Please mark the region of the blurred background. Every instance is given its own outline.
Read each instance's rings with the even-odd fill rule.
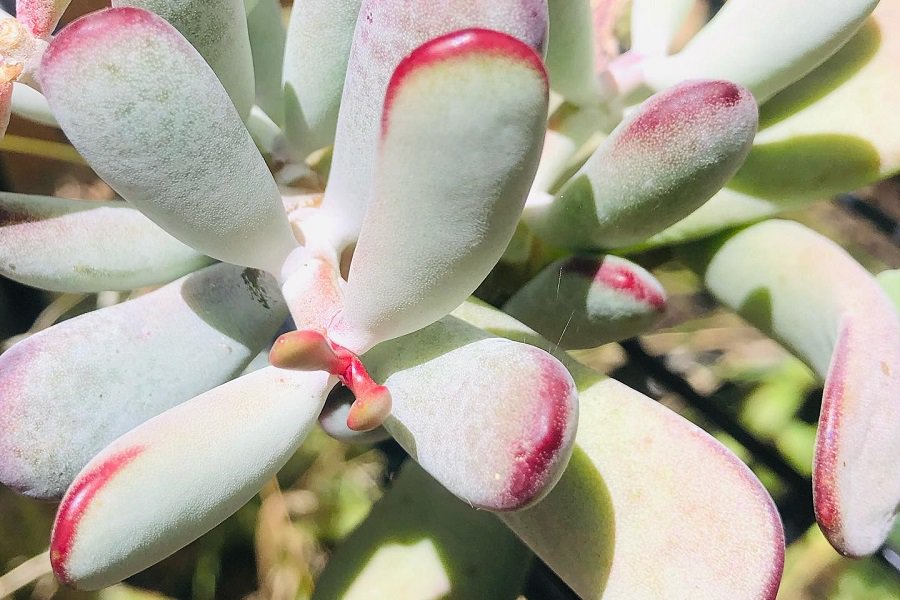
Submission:
[[[579,359],[653,397],[715,435],[753,468],[775,499],[784,520],[789,546],[779,599],[900,600],[900,527],[878,557],[855,561],[838,556],[814,525],[809,477],[822,386],[804,365],[737,317],[719,306],[699,288],[697,279],[662,250],[641,257],[637,262],[651,266],[670,294],[670,306],[663,325],[652,335],[577,353]],[[364,519],[406,457],[397,445],[345,446],[316,431],[282,472],[252,502],[206,536],[125,584],[97,593],[78,593],[59,586],[48,570],[46,552],[55,505],[27,500],[0,486],[0,599],[99,598],[106,600],[141,598],[306,599],[333,549]],[[115,194],[83,164],[59,132],[13,117],[7,139],[0,143],[0,190],[105,201]],[[900,181],[894,180],[787,215],[838,241],[873,272],[900,266]],[[116,293],[93,295],[48,293],[0,279],[0,352],[17,341],[59,321],[126,298]],[[537,559],[522,594],[529,600],[576,597]],[[29,138],[31,147],[40,147],[43,159],[15,152],[18,138]],[[699,3],[693,26],[697,27],[719,3]],[[105,2],[73,2],[72,15],[104,6]],[[3,0],[8,11],[15,2]]]

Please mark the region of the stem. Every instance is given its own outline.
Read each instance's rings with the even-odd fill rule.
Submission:
[[[0,150],[24,154],[81,165],[88,164],[72,146],[62,143],[14,135],[7,135],[0,140]]]
[[[51,565],[49,556],[50,552],[48,550],[27,560],[12,570],[0,577],[0,598],[11,597],[14,593],[44,576],[52,573]]]

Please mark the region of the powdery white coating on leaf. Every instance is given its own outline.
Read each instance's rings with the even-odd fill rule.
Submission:
[[[474,509],[451,494],[412,461],[407,461],[366,519],[336,550],[316,584],[313,600],[366,600],[481,599],[490,600],[515,598],[522,588],[533,557],[526,547],[492,514]]]
[[[547,108],[547,80],[540,58],[528,46],[505,34],[484,30],[465,30],[432,41],[415,50],[398,68],[387,91],[375,190],[350,267],[344,318],[349,327],[363,332],[369,344],[409,333],[428,325],[449,312],[473,292],[501,256],[513,234],[540,155]]]
[[[51,34],[68,6],[72,0],[16,0],[16,17],[31,33],[37,37],[45,38]]]
[[[560,481],[542,501],[523,511],[502,514],[503,519],[582,599],[633,599],[636,591],[649,598],[774,599],[783,569],[784,539],[780,518],[768,492],[742,462],[707,433],[655,401],[568,358],[561,356],[579,387],[579,423],[572,458]],[[556,346],[506,314],[482,304],[467,302],[452,314],[490,332],[546,348]],[[710,482],[716,482],[712,495]]]
[[[173,238],[140,213],[120,202],[102,203],[0,192],[0,274],[25,284],[56,291],[77,292],[97,292],[107,290],[127,290],[165,283],[209,264],[209,259]]]
[[[289,459],[314,425],[332,381],[326,373],[285,371],[269,367],[224,384],[163,413],[112,442],[84,468],[61,504],[51,540],[51,555],[56,576],[81,589],[98,589],[110,585],[150,566],[207,532],[245,504]],[[126,453],[132,455],[110,474],[102,466]],[[71,496],[86,488],[92,493],[80,502]],[[99,472],[102,481],[92,485]]]
[[[407,0],[365,0],[362,4],[349,60],[337,128],[331,175],[323,206],[341,233],[342,243],[350,243],[358,235],[369,200],[375,186],[376,160],[383,103],[390,78],[402,58],[427,41],[455,30],[478,27],[508,33],[540,52],[545,46],[548,22],[546,0],[428,0],[417,2],[413,8]]]
[[[175,29],[159,17],[140,9],[122,8],[93,12],[66,27],[54,40],[43,59],[40,77],[44,92],[65,133],[91,166],[121,195],[174,236],[198,250],[217,259],[278,272],[282,261],[296,244],[283,211],[277,187],[224,89],[198,53]]]
[[[111,0],[112,7],[134,7],[148,10],[167,20],[190,42],[216,74],[243,119],[246,119],[254,102],[254,73],[247,21],[243,0]]]
[[[761,113],[761,129],[754,142],[755,147],[736,178],[753,185],[744,187],[745,193],[726,188],[693,213],[648,241],[654,246],[698,238],[734,225],[750,222],[821,199],[829,195],[870,184],[900,171],[900,112],[894,110],[895,99],[900,96],[900,79],[896,75],[896,66],[900,60],[900,36],[895,34],[900,24],[900,2],[884,0],[856,35],[833,56],[805,77],[787,88],[767,102]],[[757,154],[767,159],[758,163],[753,160]]]
[[[279,0],[244,0],[247,17],[247,22],[255,79],[255,97],[257,105],[276,123],[280,125],[284,124],[284,114],[282,98],[282,76],[286,42],[286,33],[282,17],[282,8]]]
[[[637,589],[647,598],[775,599],[783,567],[784,539],[779,515],[768,493],[748,468],[711,436],[661,405],[614,380],[607,379],[579,389],[581,415],[574,457],[560,482],[542,502],[524,511],[501,515],[504,521],[583,598],[632,599]]]
[[[630,118],[621,123],[561,190],[553,203],[527,208],[524,218],[538,235],[553,245],[577,250],[628,246],[640,242],[691,213],[721,188],[739,168],[750,149],[758,122],[758,110],[752,96],[746,89],[724,81],[690,81],[654,96],[642,104]]]
[[[292,142],[304,155],[316,149],[333,143],[353,36],[362,0],[298,0],[293,3],[285,52],[283,78],[285,122],[286,131]]]
[[[853,34],[877,5],[879,0],[729,0],[710,22],[677,55],[648,62],[644,67],[645,82],[654,90],[662,90],[687,79],[702,78],[717,78],[729,80],[749,88],[760,103],[809,72],[841,47]]]
[[[542,350],[506,340],[493,338],[449,316],[426,329],[376,347],[362,358],[375,379],[386,384],[393,398],[392,414],[383,425],[395,438],[431,475],[457,496],[476,507],[497,511],[515,510],[534,502],[553,486],[568,461],[577,421],[577,398],[571,377],[560,363]]]
[[[665,2],[659,2],[655,0],[634,0],[631,9],[631,51],[647,56],[668,55],[675,38],[696,2],[695,0],[669,0]]]
[[[572,103],[588,105],[596,104],[599,100],[599,83],[596,75],[597,67],[595,63],[597,52],[594,46],[594,35],[592,7],[590,0],[548,0],[550,22],[549,43],[546,62],[552,88]]]
[[[647,330],[661,317],[665,309],[666,295],[660,283],[645,269],[625,259],[608,255],[600,257],[575,257],[559,260],[549,265],[523,287],[504,305],[503,310],[515,318],[528,323],[543,336],[566,349],[591,348],[610,342],[628,338]]]
[[[872,276],[836,244],[798,224],[784,221],[770,221],[749,227],[709,247],[695,247],[706,285],[720,300],[787,345],[826,381],[813,473],[815,507],[819,523],[831,543],[842,552],[855,557],[871,554],[885,541],[900,505],[900,478],[894,475],[900,455],[900,326],[895,308]]]
[[[274,282],[258,271],[227,265],[216,265],[191,275],[140,298],[71,319],[24,340],[0,356],[0,482],[31,496],[46,498],[59,497],[86,462],[113,439],[151,417],[236,376],[274,334],[287,315]]]

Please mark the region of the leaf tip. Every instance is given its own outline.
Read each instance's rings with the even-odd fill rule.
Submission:
[[[70,565],[71,555],[77,541],[78,528],[94,497],[125,467],[135,459],[143,450],[139,445],[118,452],[104,459],[97,464],[90,467],[77,478],[64,496],[56,517],[51,535],[50,555],[52,570],[60,581],[71,586],[77,585],[77,576],[71,572]]]

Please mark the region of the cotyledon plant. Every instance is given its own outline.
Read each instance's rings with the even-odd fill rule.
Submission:
[[[501,512],[505,523],[582,597],[774,597],[780,576],[784,539],[772,501],[750,471],[710,436],[637,392],[589,370],[555,349],[590,347],[651,328],[665,307],[665,293],[647,270],[607,251],[694,237],[738,222],[727,209],[704,218],[702,227],[684,226],[744,182],[766,181],[758,140],[772,130],[764,110],[810,78],[832,92],[882,76],[883,46],[849,72],[832,62],[897,12],[897,1],[873,2],[775,3],[763,10],[748,0],[733,0],[677,55],[668,52],[690,2],[632,3],[632,50],[616,58],[611,33],[618,3],[527,0],[479,1],[297,0],[285,32],[274,1],[117,1],[50,36],[68,2],[18,2],[16,19],[2,20],[3,103],[19,113],[60,125],[81,155],[128,203],[95,204],[11,194],[0,196],[0,272],[48,290],[94,292],[166,284],[138,298],[70,320],[29,338],[0,357],[0,474],[4,483],[37,498],[63,498],[52,535],[51,556],[58,577],[81,588],[101,588],[145,568],[207,531],[247,501],[292,454],[318,416],[328,433],[353,442],[391,434],[428,473],[403,476],[373,518],[422,516],[390,498],[416,485],[438,506],[451,502],[429,487],[438,483],[470,505]],[[895,453],[897,418],[885,418],[866,436],[878,410],[896,411],[889,381],[880,380],[865,341],[898,351],[896,318],[858,264],[797,278],[794,289],[769,273],[765,254],[738,266],[727,242],[713,258],[689,246],[683,255],[724,303],[740,309],[743,286],[771,287],[772,317],[756,320],[828,377],[814,491],[819,522],[837,549],[856,556],[873,552],[883,540],[897,507],[896,481],[878,485]],[[451,581],[472,572],[444,524],[426,519],[414,527],[433,541],[383,563],[368,551],[338,553],[323,578],[322,597],[364,594],[409,555],[434,568],[435,545],[448,559],[427,588],[477,598],[511,594],[530,555],[473,511],[447,507],[454,524],[483,529],[476,539],[487,567],[463,585]],[[872,181],[897,169],[891,139],[863,120],[846,125],[879,148],[878,169],[847,169],[824,185],[800,169],[794,201]],[[794,297],[837,288],[843,272],[865,283],[860,291],[888,326],[877,328],[843,296],[794,318],[789,311]],[[504,313],[464,301],[498,262],[518,268],[517,293],[503,300]],[[819,251],[815,235],[791,232],[772,262]],[[238,376],[255,354],[269,343],[289,313],[295,329],[274,342],[265,369]],[[808,90],[808,101],[781,102],[785,123],[832,97]],[[318,151],[334,144],[324,193],[301,186],[327,173]],[[740,61],[713,62],[716,47],[741,39]],[[806,146],[784,143],[780,155],[802,163]],[[358,534],[372,546],[390,529],[365,527]],[[842,121],[812,116],[807,127],[840,128]],[[278,166],[279,189],[257,147]],[[764,130],[757,135],[757,101],[763,101]],[[789,24],[812,15],[801,36]],[[321,412],[338,380],[350,395],[337,393]]]

